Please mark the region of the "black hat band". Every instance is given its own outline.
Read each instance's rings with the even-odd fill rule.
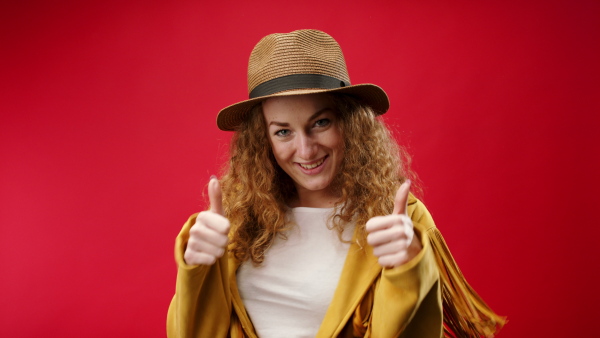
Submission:
[[[265,96],[284,91],[298,89],[334,89],[349,86],[350,83],[330,76],[319,74],[293,74],[273,79],[260,84],[250,92],[249,97],[250,99]]]

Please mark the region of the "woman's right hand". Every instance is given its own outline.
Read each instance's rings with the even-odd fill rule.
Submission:
[[[228,242],[228,235],[230,227],[230,223],[228,219],[224,217],[224,213],[222,203],[222,194],[220,185],[217,177],[212,177],[208,185],[208,192],[210,204],[210,210],[199,213],[194,224],[190,229],[188,242],[184,255],[185,262],[189,265],[211,265],[215,263],[217,259],[225,253]]]

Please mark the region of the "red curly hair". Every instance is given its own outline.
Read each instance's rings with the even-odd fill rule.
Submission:
[[[277,235],[285,238],[285,230],[291,226],[286,220],[287,202],[296,197],[296,189],[293,181],[277,164],[271,149],[261,104],[257,104],[249,114],[238,130],[234,133],[230,147],[230,159],[221,181],[225,213],[232,226],[230,250],[239,261],[251,260],[256,266],[263,262],[265,253]],[[365,223],[372,217],[392,213],[395,191],[406,178],[416,179],[408,167],[410,158],[404,149],[398,146],[387,127],[371,108],[346,95],[331,94],[344,144],[344,157],[338,174],[331,184],[334,189],[341,192],[341,197],[337,203],[331,226],[341,234],[347,223],[355,221],[358,232],[357,240],[362,246],[366,241]]]

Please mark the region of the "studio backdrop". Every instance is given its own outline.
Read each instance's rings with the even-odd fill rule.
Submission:
[[[219,174],[228,155],[230,133],[218,131],[215,121],[219,109],[247,98],[246,69],[250,49],[266,34],[306,28],[320,29],[332,35],[343,48],[352,83],[374,83],[387,90],[392,108],[383,118],[412,156],[411,166],[418,174],[423,199],[470,284],[496,312],[509,318],[499,337],[585,337],[595,333],[600,294],[596,285],[598,249],[598,151],[600,8],[598,1],[419,1],[264,1],[165,1],[3,2],[0,11],[0,337],[164,337],[167,308],[175,290],[176,267],[173,256],[174,239],[188,216],[207,207],[206,185],[211,174]]]

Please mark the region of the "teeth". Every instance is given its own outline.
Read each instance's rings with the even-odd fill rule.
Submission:
[[[319,161],[312,164],[300,164],[301,167],[305,169],[311,169],[315,168],[319,166],[324,162],[324,158]]]

